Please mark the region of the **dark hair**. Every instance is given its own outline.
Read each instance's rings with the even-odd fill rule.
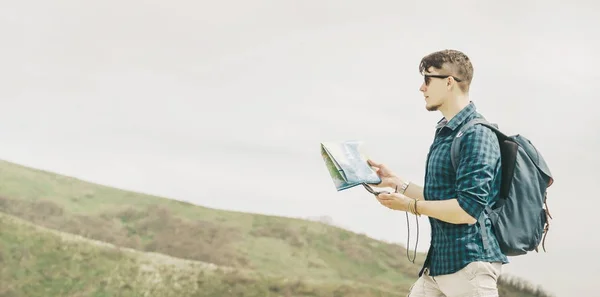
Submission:
[[[419,65],[419,72],[422,74],[431,67],[441,70],[446,70],[441,74],[449,74],[454,76],[461,80],[458,84],[460,88],[463,92],[468,92],[473,76],[473,67],[470,60],[467,55],[457,50],[446,49],[432,53],[422,58],[422,59]]]

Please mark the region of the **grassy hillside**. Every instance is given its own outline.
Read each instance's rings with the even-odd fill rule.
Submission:
[[[159,197],[130,192],[85,182],[72,178],[32,169],[6,162],[0,162],[0,211],[40,226],[140,251],[158,253],[187,260],[177,260],[188,268],[174,267],[161,264],[148,254],[103,247],[85,241],[65,242],[62,237],[43,228],[22,224],[3,215],[0,236],[1,260],[0,296],[32,296],[26,290],[64,292],[61,296],[116,296],[114,292],[122,292],[122,296],[137,296],[146,286],[137,283],[154,282],[153,289],[171,292],[177,287],[187,294],[177,296],[274,296],[291,294],[297,296],[404,296],[414,280],[421,263],[413,264],[407,261],[404,247],[382,242],[335,227],[311,221],[210,209]],[[526,283],[504,281],[501,286],[503,296],[544,296],[525,289]],[[201,262],[214,264],[234,272],[228,273],[198,268]],[[161,271],[160,277],[148,280],[143,272],[150,265]],[[172,279],[186,279],[176,283]],[[418,260],[423,260],[425,255],[419,255]],[[212,295],[201,295],[211,291]]]
[[[119,248],[112,245],[87,239],[69,234],[46,229],[0,213],[0,248],[0,296],[165,296],[194,296],[198,297],[231,296],[398,296],[384,290],[364,285],[347,282],[319,282],[312,280],[292,279],[238,269],[222,268],[206,263],[176,258],[154,253],[143,253],[130,249]]]

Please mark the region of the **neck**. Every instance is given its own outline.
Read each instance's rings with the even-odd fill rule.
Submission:
[[[469,99],[468,95],[461,95],[459,96],[454,98],[454,100],[448,100],[444,106],[439,109],[448,122],[470,103],[470,99]]]

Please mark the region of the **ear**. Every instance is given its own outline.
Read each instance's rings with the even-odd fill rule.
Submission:
[[[450,92],[456,85],[457,87],[458,83],[453,77],[448,77],[447,80],[447,88]]]

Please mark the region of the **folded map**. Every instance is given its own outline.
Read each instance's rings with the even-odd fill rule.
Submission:
[[[375,171],[369,165],[367,161],[368,158],[364,149],[363,142],[359,141],[347,141],[343,142],[325,142],[321,143],[321,154],[323,159],[330,174],[337,191],[341,191],[362,184],[379,184],[381,180]]]

